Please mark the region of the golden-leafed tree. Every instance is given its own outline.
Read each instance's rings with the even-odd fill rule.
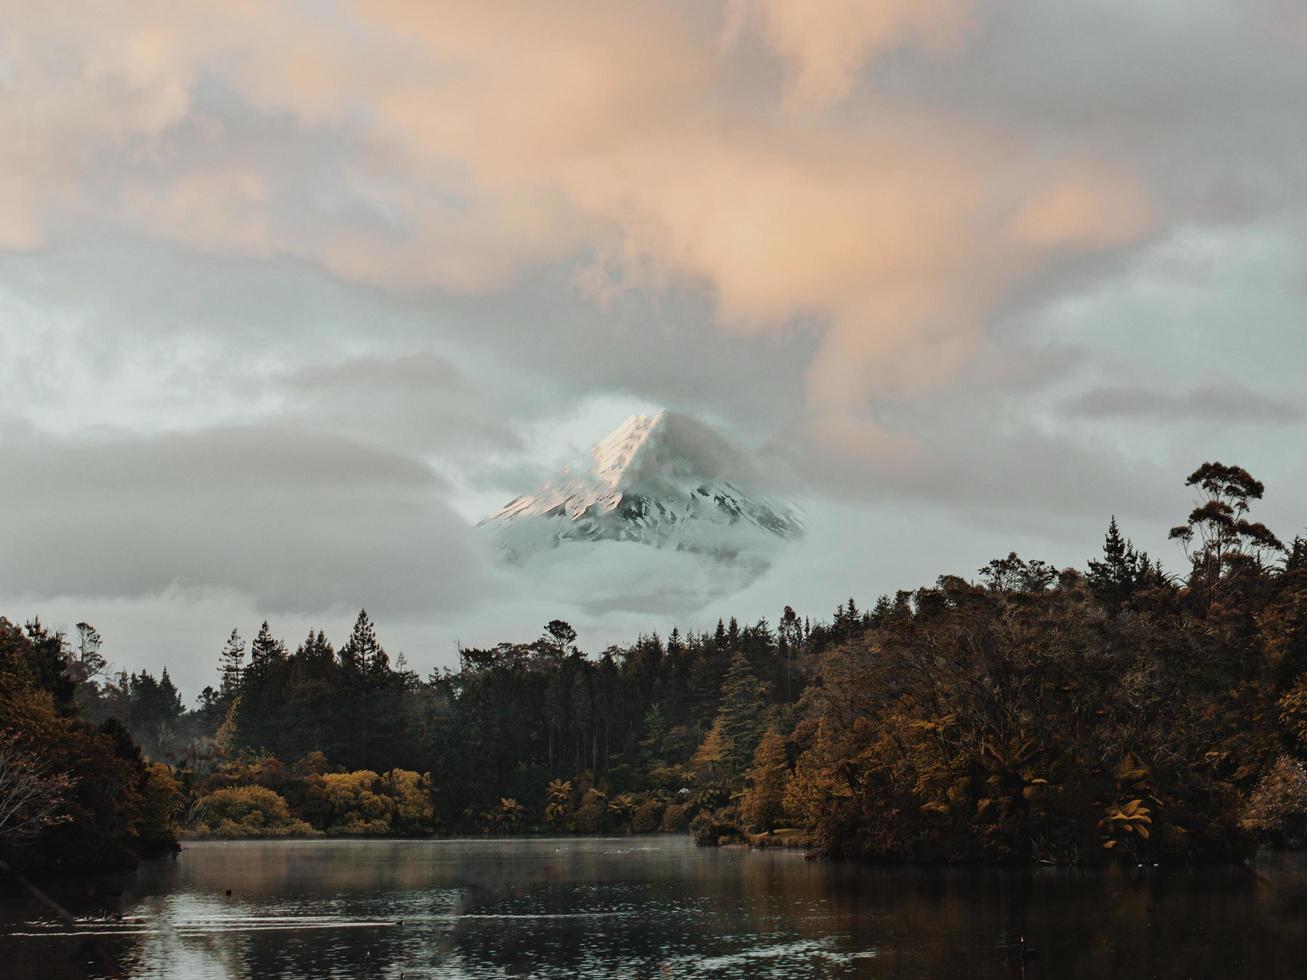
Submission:
[[[731,740],[725,735],[723,718],[718,717],[704,737],[691,760],[691,767],[702,782],[707,783],[715,782],[722,776],[725,762],[731,749]]]
[[[763,735],[754,754],[753,763],[748,775],[748,785],[740,801],[741,813],[746,825],[759,832],[769,832],[782,822],[784,815],[784,797],[788,767],[785,744],[781,736],[773,729]]]

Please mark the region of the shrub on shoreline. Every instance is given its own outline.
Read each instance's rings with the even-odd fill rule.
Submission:
[[[259,786],[243,786],[218,789],[200,798],[194,808],[190,832],[194,837],[252,838],[316,836],[320,834],[310,824],[291,815],[286,800],[273,790]]]

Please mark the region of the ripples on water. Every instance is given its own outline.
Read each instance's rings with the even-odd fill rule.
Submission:
[[[115,895],[100,882],[86,894],[60,894],[78,916],[72,926],[19,902],[0,907],[0,977],[574,977],[684,978],[713,977],[1307,977],[1307,863],[1285,858],[1258,869],[1191,873],[1121,873],[882,870],[806,861],[796,852],[697,849],[685,837],[631,839],[192,843],[177,860],[146,865]]]

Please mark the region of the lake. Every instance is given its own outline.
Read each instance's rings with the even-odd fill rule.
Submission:
[[[1038,871],[883,869],[807,860],[797,851],[696,848],[688,837],[190,843],[175,860],[149,863],[116,887],[101,883],[56,893],[78,917],[72,927],[13,899],[0,907],[0,976],[52,978],[114,975],[136,977],[760,977],[1027,978],[1270,977],[1307,976],[1307,862],[1298,855],[1276,857],[1249,869],[1194,871]]]

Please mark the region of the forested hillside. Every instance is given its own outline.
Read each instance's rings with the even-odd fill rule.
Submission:
[[[166,673],[103,676],[95,631],[84,624],[75,640],[3,624],[9,690],[4,725],[27,739],[44,724],[85,738],[124,772],[114,792],[125,797],[175,785],[178,818],[193,834],[244,835],[553,831],[589,833],[692,829],[705,843],[781,832],[831,855],[889,860],[1077,863],[1237,859],[1259,842],[1298,844],[1307,826],[1307,541],[1285,544],[1250,515],[1263,486],[1238,467],[1204,464],[1188,481],[1200,498],[1186,521],[1171,531],[1187,558],[1183,574],[1171,575],[1109,525],[1101,553],[1081,571],[1009,555],[980,569],[976,580],[944,575],[934,585],[882,598],[865,610],[848,600],[826,621],[813,622],[786,606],[776,623],[722,621],[713,632],[640,637],[629,646],[586,653],[570,625],[556,620],[533,642],[459,651],[459,668],[422,678],[387,653],[366,612],[338,647],[316,630],[290,649],[265,622],[248,643],[234,630],[220,651],[217,682],[187,711]],[[85,758],[57,755],[51,767],[68,776],[66,820],[41,830],[49,841],[79,825],[71,800],[90,791]],[[113,735],[124,725],[157,765],[147,770]]]

